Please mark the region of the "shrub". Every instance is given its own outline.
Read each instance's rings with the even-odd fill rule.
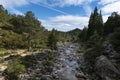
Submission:
[[[10,80],[17,80],[18,79],[18,75],[24,72],[26,71],[24,70],[26,70],[24,65],[20,63],[22,62],[19,60],[13,59],[15,60],[10,61],[7,66],[8,67],[7,70],[8,76],[7,74],[7,79]]]

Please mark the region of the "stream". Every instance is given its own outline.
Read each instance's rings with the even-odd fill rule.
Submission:
[[[53,69],[53,74],[56,75],[56,80],[58,79],[59,80],[77,80],[79,79],[75,76],[84,77],[85,77],[83,72],[79,70],[77,70],[79,67],[78,61],[80,57],[78,56],[77,51],[79,48],[78,44],[76,43],[70,43],[66,42],[68,43],[63,43],[58,45],[58,49],[59,57],[56,59],[58,59],[56,63],[55,62],[55,67]]]

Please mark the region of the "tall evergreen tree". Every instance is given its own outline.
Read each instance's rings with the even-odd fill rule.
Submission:
[[[98,14],[98,10],[96,6],[93,13],[92,12],[89,20],[89,21],[87,35],[88,36],[86,37],[91,38],[89,37],[93,35],[96,30],[99,35],[102,35],[103,31],[103,21],[101,12],[99,13]]]

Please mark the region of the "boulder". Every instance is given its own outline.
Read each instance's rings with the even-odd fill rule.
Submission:
[[[95,65],[95,68],[96,72],[101,78],[106,79],[106,77],[113,78],[118,77],[116,76],[120,75],[120,73],[110,60],[106,57],[106,56],[102,55],[98,57],[97,58]]]

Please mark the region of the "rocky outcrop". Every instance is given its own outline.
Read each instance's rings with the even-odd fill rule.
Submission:
[[[102,78],[106,80],[112,80],[112,78],[115,79],[118,75],[119,77],[120,73],[110,60],[106,57],[106,56],[102,55],[98,57],[97,58],[95,64],[95,69],[97,74]]]

